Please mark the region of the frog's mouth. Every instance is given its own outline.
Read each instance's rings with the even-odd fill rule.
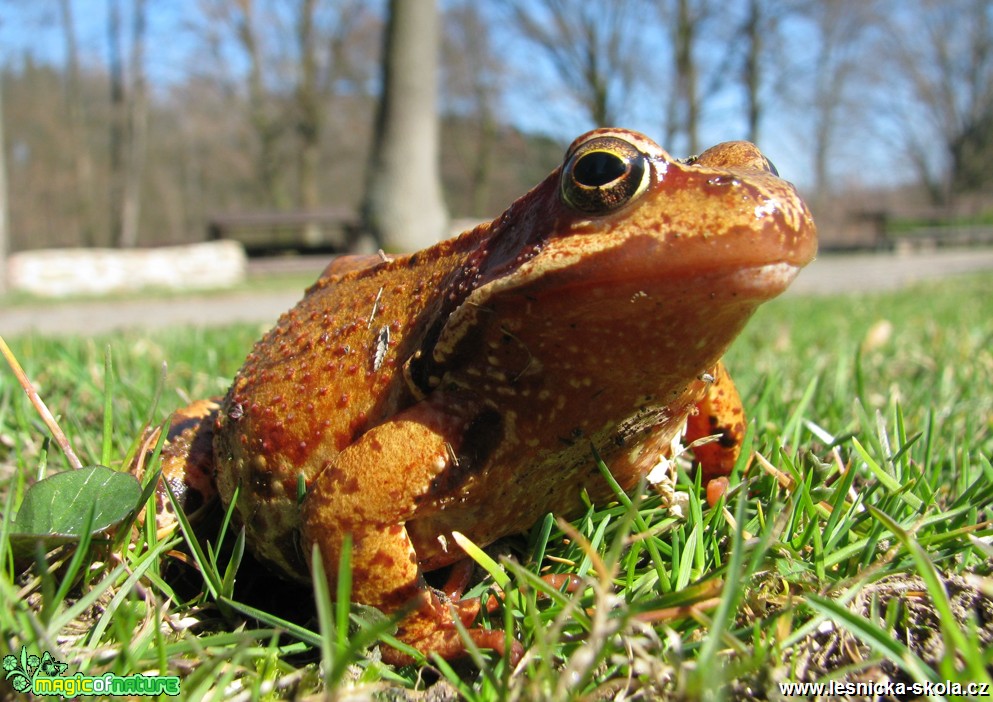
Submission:
[[[728,274],[721,275],[722,283],[740,294],[744,294],[751,297],[762,299],[772,298],[782,293],[792,282],[800,272],[801,266],[786,262],[773,263],[736,269]]]

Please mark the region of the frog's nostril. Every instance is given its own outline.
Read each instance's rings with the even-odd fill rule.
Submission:
[[[575,164],[573,173],[576,181],[582,185],[590,187],[599,187],[607,184],[624,175],[628,167],[624,160],[615,154],[603,151],[595,151],[583,155]]]

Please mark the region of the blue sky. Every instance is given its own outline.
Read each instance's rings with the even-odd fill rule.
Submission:
[[[502,111],[515,125],[527,131],[550,134],[566,142],[592,126],[575,104],[561,94],[556,94],[549,66],[505,35],[496,39],[506,48],[512,89],[507,91]],[[58,28],[58,3],[53,0],[30,1],[0,0],[0,60],[9,63],[25,53],[59,64],[63,61],[63,41]],[[189,67],[195,44],[185,21],[196,9],[195,0],[176,0],[172,2],[149,2],[147,67],[153,87],[181,79]],[[762,127],[760,147],[776,163],[782,175],[802,186],[809,184],[810,167],[808,142],[811,131],[797,108],[782,103],[773,105]],[[903,180],[900,162],[869,134],[850,133],[838,148],[839,177],[873,185]],[[76,0],[73,5],[83,61],[105,65],[107,0]],[[709,105],[701,131],[701,146],[743,137],[745,127],[740,104],[734,93],[726,93]],[[660,139],[664,121],[665,95],[662,89],[644,90],[628,96],[621,125]],[[785,34],[785,40],[795,44],[785,51],[804,51],[809,43],[801,28]],[[855,165],[869,161],[878,166],[870,169]],[[678,146],[662,144],[683,157]],[[131,3],[121,2],[126,14]]]

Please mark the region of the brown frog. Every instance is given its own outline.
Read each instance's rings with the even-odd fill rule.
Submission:
[[[707,479],[728,474],[738,453],[745,422],[737,393],[718,360],[760,303],[780,293],[816,252],[815,226],[803,202],[754,145],[744,142],[723,143],[692,159],[676,160],[641,133],[602,128],[575,139],[560,167],[494,221],[412,255],[339,258],[253,349],[221,404],[196,404],[174,424],[163,470],[176,489],[210,494],[213,482],[226,506],[240,485],[236,510],[254,554],[292,578],[308,579],[311,549],[316,545],[333,582],[344,539],[352,540],[353,600],[402,616],[397,637],[419,650],[454,657],[465,651],[452,612],[470,628],[479,609],[479,600],[454,601],[426,584],[423,574],[464,558],[451,533],[458,530],[480,545],[528,528],[549,511],[567,517],[582,509],[581,492],[600,502],[613,496],[594,463],[592,445],[626,490],[651,468],[689,419],[689,438],[717,434],[718,441],[694,449]],[[480,647],[502,648],[503,632],[471,627],[468,632]],[[406,660],[397,650],[385,649],[387,661]]]

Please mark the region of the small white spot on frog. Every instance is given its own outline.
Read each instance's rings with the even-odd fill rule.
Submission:
[[[441,548],[442,552],[447,553],[449,549],[448,542],[447,538],[445,534],[440,534],[437,536],[437,540]]]
[[[500,360],[497,356],[493,355],[489,355],[487,358],[487,362],[493,366],[500,366]]]
[[[432,465],[436,473],[441,473],[446,467],[447,461],[445,456],[440,454],[435,456],[432,462]]]
[[[778,203],[774,200],[767,200],[761,204],[756,206],[754,209],[755,218],[760,219],[768,215],[775,214],[778,210]]]
[[[649,298],[648,294],[644,291],[639,291],[633,295],[632,294],[631,302],[635,302],[638,298]]]

